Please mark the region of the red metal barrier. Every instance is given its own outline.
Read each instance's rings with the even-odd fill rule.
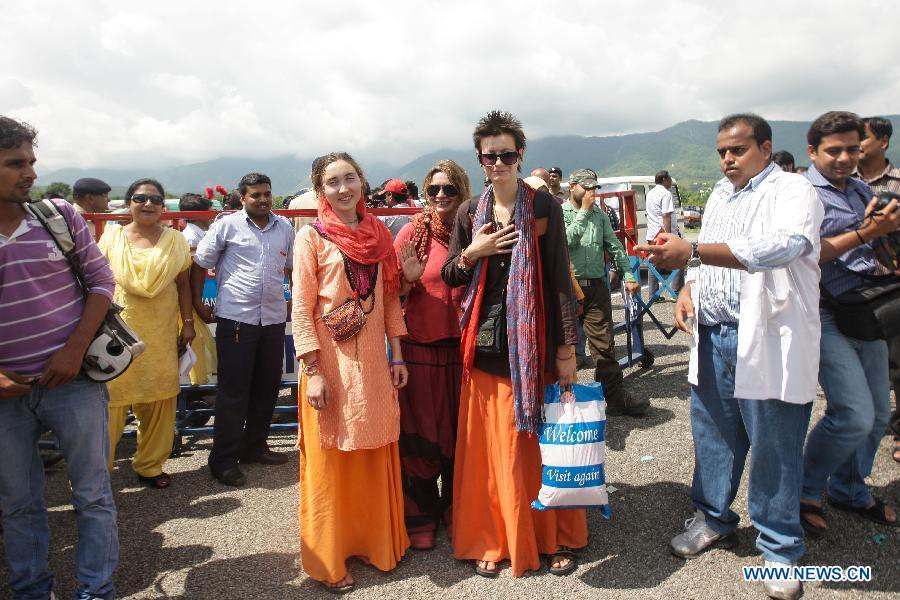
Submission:
[[[161,220],[171,222],[173,227],[179,230],[183,229],[183,221],[192,220],[213,220],[219,215],[237,211],[191,211],[187,212],[173,211],[164,211],[161,216]],[[128,222],[132,219],[130,213],[87,213],[82,215],[85,220],[94,223],[95,239],[99,239],[103,232],[106,223],[112,221]],[[414,215],[421,212],[422,208],[370,208],[366,210],[377,216]],[[286,218],[307,217],[316,217],[318,212],[314,209],[278,209],[271,211]]]
[[[625,191],[623,192],[614,192],[599,194],[598,198],[602,199],[616,197],[620,201],[618,202],[619,208],[618,213],[620,228],[615,232],[626,251],[628,255],[635,256],[634,246],[639,243],[637,238],[638,234],[638,227],[635,197],[634,191]]]

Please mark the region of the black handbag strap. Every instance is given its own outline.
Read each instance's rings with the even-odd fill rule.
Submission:
[[[90,290],[78,255],[76,251],[76,246],[70,225],[64,216],[50,199],[42,199],[24,205],[26,211],[39,221],[48,232],[67,261],[80,288],[84,299],[88,296]]]

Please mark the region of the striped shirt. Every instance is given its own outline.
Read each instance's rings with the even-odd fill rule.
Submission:
[[[858,171],[853,175],[861,179],[876,193],[883,191],[888,191],[896,193],[900,193],[900,168],[894,167],[890,162],[886,160],[885,169],[875,177],[869,178],[863,177]]]
[[[83,304],[81,292],[68,263],[51,236],[37,220],[26,214],[16,231],[8,237],[0,234],[0,367],[27,377],[40,375],[50,357],[66,343],[82,316]],[[77,253],[82,263],[87,282],[93,292],[112,299],[115,282],[107,260],[100,252],[84,219],[66,201],[54,200],[73,232]]]
[[[804,175],[813,185],[824,207],[824,218],[821,229],[821,239],[825,239],[857,228],[862,224],[866,207],[874,195],[871,189],[859,179],[849,178],[846,191],[842,191],[833,186],[812,164]],[[821,265],[821,284],[830,293],[835,296],[858,287],[864,280],[847,272],[839,266],[837,260],[841,261],[845,267],[858,272],[872,274],[876,272],[877,263],[872,240],[868,243],[855,247],[842,255],[836,260]]]
[[[779,229],[776,222],[764,236],[754,236],[749,233],[758,208],[765,202],[771,200],[767,196],[783,188],[775,185],[760,186],[771,175],[782,170],[771,162],[766,168],[754,177],[740,191],[735,191],[732,183],[726,178],[721,179],[715,186],[706,206],[702,228],[698,238],[699,244],[726,243],[735,257],[750,273],[780,267],[813,249],[812,242],[798,232]],[[742,270],[702,264],[700,268],[699,310],[698,319],[701,324],[708,325],[739,322]],[[805,185],[796,188],[798,192],[809,191],[809,187]],[[798,175],[782,174],[800,180]],[[789,205],[789,199],[784,198],[785,205]]]

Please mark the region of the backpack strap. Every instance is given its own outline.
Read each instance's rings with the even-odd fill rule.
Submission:
[[[46,229],[69,264],[84,296],[89,293],[89,287],[86,282],[82,266],[76,251],[75,241],[68,223],[64,216],[52,200],[47,199],[24,204],[25,210],[32,216],[40,222],[42,226]]]

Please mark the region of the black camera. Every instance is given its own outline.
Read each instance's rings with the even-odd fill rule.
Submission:
[[[900,229],[887,234],[884,239],[885,245],[889,250],[895,260],[900,256]],[[875,210],[880,212],[884,210],[892,200],[896,200],[900,203],[900,194],[888,191],[880,191],[877,195],[877,202]]]
[[[882,191],[877,193],[877,199],[878,201],[876,205],[875,210],[880,211],[887,207],[891,200],[898,200],[900,203],[900,194],[894,192],[888,191]]]

